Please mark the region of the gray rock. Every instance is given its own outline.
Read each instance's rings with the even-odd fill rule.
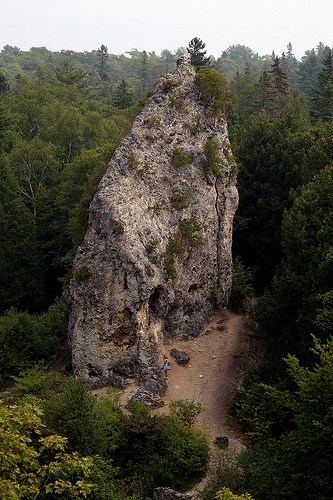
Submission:
[[[160,365],[165,343],[173,337],[192,337],[199,334],[216,305],[212,299],[212,291],[219,290],[217,305],[226,306],[230,292],[232,273],[232,222],[239,201],[234,177],[234,163],[230,149],[225,118],[213,118],[206,104],[196,90],[196,72],[186,59],[181,59],[174,73],[162,78],[153,94],[114,154],[91,204],[86,233],[75,259],[74,270],[82,270],[81,277],[72,279],[67,294],[69,309],[69,338],[71,345],[74,371],[94,385],[109,383],[123,383],[114,374],[124,378],[135,376],[142,387],[157,398],[163,395],[166,385],[160,373]],[[205,175],[203,146],[212,138],[217,142],[221,161],[221,174],[215,177]],[[181,151],[191,153],[183,165],[174,166],[175,143],[166,144],[165,137],[176,137]],[[195,134],[191,128],[199,123],[200,127]]]
[[[153,498],[155,500],[190,500],[194,497],[190,494],[184,493],[179,493],[169,488],[164,488],[160,487],[162,488],[156,488],[154,489]]]
[[[190,356],[188,352],[187,351],[175,348],[173,348],[172,350],[171,348],[170,354],[173,358],[179,364],[185,364],[189,362],[190,360]]]
[[[217,436],[214,442],[215,442],[216,446],[217,446],[222,449],[226,449],[227,448],[229,444],[229,440],[227,436]]]
[[[141,387],[132,397],[128,403],[129,406],[132,402],[139,402],[144,403],[144,404],[153,408],[157,408],[162,407],[165,405],[164,401],[160,398],[156,396],[154,396],[152,392]]]

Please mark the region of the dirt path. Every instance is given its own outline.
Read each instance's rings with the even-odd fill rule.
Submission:
[[[208,428],[211,442],[212,444],[217,436],[227,436],[229,440],[229,447],[237,452],[243,447],[241,435],[236,423],[228,413],[230,403],[246,369],[256,362],[259,349],[259,343],[247,317],[224,310],[215,315],[199,337],[186,341],[174,341],[165,347],[165,355],[174,347],[186,350],[190,355],[191,361],[186,365],[179,365],[170,358],[171,364],[168,381],[168,390],[164,397],[165,407],[158,411],[167,413],[170,400],[188,399],[201,403],[205,410],[197,417],[196,425]]]

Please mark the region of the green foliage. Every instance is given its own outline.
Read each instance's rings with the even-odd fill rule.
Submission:
[[[128,164],[129,166],[133,168],[137,166],[138,166],[139,162],[136,156],[132,151],[127,158]]]
[[[20,313],[12,309],[0,318],[0,384],[6,383],[11,376],[28,367],[32,362],[49,358],[53,351],[66,336],[67,324],[67,311],[66,307],[62,301],[58,301],[48,309],[46,313],[31,315],[27,313]]]
[[[133,92],[133,90],[129,88],[128,84],[125,79],[122,79],[115,89],[113,97],[113,101],[112,101],[114,106],[119,109],[125,109],[132,105],[134,101]]]
[[[90,278],[91,274],[87,265],[84,265],[80,267],[73,270],[73,278],[79,281],[84,281]]]
[[[170,79],[165,79],[162,83],[162,88],[165,93],[169,93],[170,92],[181,85],[181,82],[179,81],[174,80]]]
[[[226,450],[219,450],[213,457],[207,471],[207,480],[205,486],[198,496],[200,500],[211,500],[222,490],[226,488],[239,492],[242,491],[242,472],[237,462],[238,458],[236,454],[227,448]]]
[[[279,389],[270,385],[262,386],[268,403],[273,410],[269,420],[273,417],[276,421],[280,418],[281,408],[285,407],[288,411],[291,418],[292,425],[281,425],[279,434],[249,448],[241,455],[240,464],[244,470],[244,481],[245,489],[259,499],[271,498],[276,499],[282,495],[286,498],[314,498],[323,499],[332,496],[333,486],[330,469],[333,456],[332,439],[332,412],[331,395],[333,387],[333,342],[331,338],[327,344],[321,344],[318,339],[314,338],[315,347],[313,351],[319,358],[319,362],[311,368],[302,367],[298,359],[294,356],[289,355],[286,359],[291,389]],[[264,421],[267,417],[263,412]],[[263,404],[262,410],[266,411]]]
[[[312,117],[316,120],[322,120],[326,122],[332,121],[333,117],[333,51],[329,49],[322,63],[318,76],[316,84],[313,88],[311,94],[311,111]]]
[[[183,243],[179,234],[175,233],[170,239],[166,249],[165,259],[164,260],[164,269],[169,280],[170,279],[175,279],[176,277],[175,257],[181,255],[185,251],[185,247]]]
[[[204,68],[210,64],[210,57],[205,56],[207,51],[204,50],[205,44],[199,37],[194,37],[189,43],[187,49],[186,49],[190,57],[191,64],[197,69]]]
[[[145,269],[146,271],[146,275],[149,277],[153,277],[155,275],[155,271],[154,270],[149,264],[148,267],[147,265]]]
[[[171,161],[172,165],[176,168],[183,168],[191,164],[193,159],[191,154],[186,152],[182,148],[178,147],[173,149],[172,153],[172,157]]]
[[[176,209],[179,210],[185,209],[189,206],[191,198],[189,194],[175,194],[170,197],[171,206]]]
[[[205,143],[203,151],[204,155],[204,167],[206,174],[213,175],[217,176],[221,174],[221,169],[222,159],[220,155],[219,149],[219,145],[217,141],[212,138]]]
[[[54,394],[52,398],[43,401],[43,407],[46,425],[50,432],[65,435],[68,440],[68,446],[71,450],[75,450],[85,454],[90,454],[95,451],[95,445],[91,439],[94,433],[94,410],[95,402],[93,396],[84,382],[73,378],[68,380],[61,392]]]
[[[159,243],[159,241],[157,240],[149,240],[145,246],[145,250],[146,249],[148,255],[149,255],[153,254],[157,247]]]
[[[193,425],[196,417],[204,410],[201,404],[194,401],[188,400],[178,400],[176,401],[171,401],[169,407],[170,405],[170,415],[176,415],[183,424],[189,425]]]
[[[253,279],[253,275],[252,271],[248,268],[246,268],[239,257],[234,260],[233,267],[233,272],[232,287],[228,305],[233,310],[240,312],[246,312],[249,306],[248,299],[254,296]]]
[[[64,384],[64,377],[59,373],[47,370],[47,368],[44,363],[40,362],[41,363],[35,363],[34,367],[25,369],[20,372],[18,376],[12,376],[15,384],[12,390],[14,397],[19,399],[25,396],[32,395],[37,397],[40,399],[46,399],[53,396],[53,394],[59,391]]]
[[[190,123],[185,123],[184,126],[192,135],[197,135],[204,131],[204,128],[200,120],[200,118],[201,117],[197,116],[194,123],[188,124]]]
[[[53,498],[54,494],[59,495],[63,498],[82,498],[91,493],[93,485],[90,481],[92,462],[90,458],[81,457],[75,453],[70,454],[65,451],[66,439],[58,435],[51,435],[41,438],[43,427],[40,408],[28,403],[7,407],[0,402],[0,424],[1,430],[0,453],[0,487],[3,498],[20,499],[40,496],[42,498]]]
[[[225,77],[217,71],[210,68],[203,68],[198,71],[196,82],[198,91],[202,97],[209,105],[210,110],[214,116],[218,116],[225,111],[226,107],[232,102],[232,95],[228,88],[228,83]]]
[[[204,244],[203,240],[201,236],[202,226],[198,218],[196,217],[191,217],[181,222],[181,234],[183,238],[187,243],[188,245],[193,246],[200,246]]]
[[[234,494],[229,488],[222,488],[222,490],[218,491],[216,494],[215,499],[218,500],[254,500],[252,496],[251,495],[247,493],[239,495]]]
[[[121,234],[120,235],[124,233],[124,226],[120,224],[116,224],[112,226],[112,232],[117,234]]]

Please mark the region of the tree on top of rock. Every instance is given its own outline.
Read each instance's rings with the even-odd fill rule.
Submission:
[[[190,41],[188,46],[187,51],[190,56],[191,64],[197,69],[209,66],[210,62],[210,57],[206,57],[206,50],[204,50],[206,44],[199,38],[195,37]]]

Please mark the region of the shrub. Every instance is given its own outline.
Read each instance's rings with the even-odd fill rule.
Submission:
[[[170,200],[172,207],[178,210],[184,209],[188,207],[190,203],[190,195],[186,194],[175,194],[170,197]]]
[[[27,313],[20,313],[11,308],[4,316],[0,317],[0,386],[8,382],[9,378],[32,365],[34,361],[47,360],[58,345],[62,339],[66,338],[67,322],[67,308],[63,301],[59,300],[49,308],[47,312],[41,314],[31,315]]]
[[[41,418],[41,411],[38,406],[27,403],[7,407],[0,402],[0,431],[1,435],[0,446],[0,482],[1,498],[5,499],[34,498],[84,498],[91,493],[93,485],[90,481],[92,461],[89,457],[79,457],[76,453],[70,454],[65,451],[66,438],[58,435],[41,436],[44,427]]]
[[[145,269],[146,270],[146,274],[148,277],[152,277],[155,276],[155,272],[153,268],[149,265],[147,265]]]
[[[122,234],[124,233],[124,229],[123,225],[119,224],[114,224],[116,225],[112,226],[112,232],[116,234]]]
[[[172,279],[176,278],[175,257],[177,255],[181,255],[185,251],[185,247],[182,242],[180,235],[176,232],[170,239],[167,247],[166,252],[164,263],[164,269],[166,272],[168,278]]]
[[[13,390],[14,396],[19,398],[29,394],[44,399],[51,397],[54,394],[58,392],[65,382],[65,377],[58,372],[48,371],[44,363],[40,362],[41,363],[36,363],[34,367],[21,371],[18,376],[12,377],[15,383],[14,389]]]
[[[79,281],[84,281],[90,278],[91,274],[87,265],[84,265],[80,267],[73,270],[73,278],[74,278]]]
[[[206,173],[212,175],[218,176],[221,172],[221,166],[222,160],[219,153],[219,145],[216,140],[210,139],[204,146],[204,151],[203,149],[204,157],[204,168]]]
[[[94,413],[95,399],[88,387],[81,379],[69,378],[60,392],[49,399],[43,400],[43,407],[47,428],[53,433],[58,433],[67,437],[68,441],[68,445],[70,449],[86,454],[90,454],[96,451],[93,437],[95,429]]]
[[[173,149],[171,162],[174,167],[177,168],[182,168],[187,166],[191,164],[193,158],[191,154],[185,152],[182,148],[177,147]]]
[[[176,415],[184,424],[192,426],[195,420],[195,419],[203,410],[203,406],[195,401],[185,400],[179,400],[175,401],[170,401],[170,415]]]
[[[135,154],[133,152],[129,154],[127,161],[128,161],[128,165],[133,168],[139,164],[139,162]]]
[[[148,255],[151,255],[155,250],[158,245],[159,241],[154,239],[149,241],[148,241],[146,245],[145,244],[145,248],[146,250]]]
[[[184,128],[188,130],[192,135],[196,135],[204,131],[204,128],[201,122],[199,117],[196,117],[194,124],[190,124],[186,123],[184,126]]]
[[[219,450],[216,454],[207,472],[207,481],[205,487],[199,495],[199,500],[211,500],[216,497],[217,494],[226,487],[236,491],[240,489],[242,485],[242,472],[238,464],[237,455],[229,449],[225,450]]]
[[[203,241],[200,233],[202,229],[202,226],[197,217],[192,217],[181,222],[181,233],[183,237],[188,243],[191,246],[199,246],[203,244]]]
[[[232,95],[228,88],[228,83],[226,78],[219,72],[210,68],[201,68],[197,74],[196,83],[199,93],[208,103],[213,114],[216,116],[224,112],[227,105],[231,103]]]
[[[179,81],[174,80],[170,79],[165,79],[162,84],[162,88],[165,93],[167,93],[173,90],[181,85],[181,82]]]

